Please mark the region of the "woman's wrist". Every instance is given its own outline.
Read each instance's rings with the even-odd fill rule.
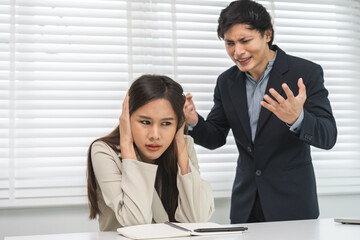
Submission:
[[[131,144],[127,143],[125,144],[121,143],[120,145],[122,158],[125,159],[137,159],[136,156],[134,147],[132,143]]]
[[[188,155],[186,144],[184,136],[182,134],[182,137],[178,137],[176,141],[177,149],[178,164],[181,170],[181,174],[184,175],[188,173],[189,164],[189,160]]]

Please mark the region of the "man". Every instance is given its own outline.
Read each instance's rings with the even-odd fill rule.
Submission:
[[[337,134],[336,125],[328,98],[328,91],[324,88],[323,72],[320,66],[312,62],[289,55],[272,43],[274,34],[270,16],[263,6],[251,0],[241,0],[233,2],[220,13],[218,31],[219,38],[224,39],[227,52],[236,65],[221,74],[218,78],[214,92],[214,105],[206,120],[196,113],[192,97],[188,93],[185,111],[191,135],[196,143],[210,149],[214,149],[224,145],[230,129],[233,133],[239,153],[235,178],[232,193],[230,218],[232,223],[311,219],[316,219],[319,215],[315,177],[310,152],[310,145],[324,149],[330,149],[335,145]]]

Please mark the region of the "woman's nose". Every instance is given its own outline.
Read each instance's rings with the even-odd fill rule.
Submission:
[[[152,126],[150,129],[149,134],[149,138],[152,139],[159,139],[159,128],[156,126]]]

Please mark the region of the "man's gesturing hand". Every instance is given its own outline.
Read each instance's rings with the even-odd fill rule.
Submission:
[[[285,82],[282,85],[282,87],[286,93],[287,99],[285,99],[276,91],[273,88],[269,89],[270,94],[275,98],[275,100],[269,96],[270,95],[265,94],[264,99],[266,101],[261,101],[261,105],[273,113],[281,120],[286,123],[290,125],[294,124],[302,112],[303,106],[307,97],[306,94],[306,87],[303,82],[302,78],[299,78],[298,83],[299,90],[299,94],[295,97],[293,93]]]

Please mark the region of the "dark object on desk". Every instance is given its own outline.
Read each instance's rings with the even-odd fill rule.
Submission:
[[[360,219],[350,218],[335,218],[334,221],[339,223],[346,224],[356,224],[360,225]]]
[[[219,228],[203,228],[195,229],[192,231],[197,232],[223,232],[240,231],[244,231],[249,229],[246,227],[221,227]]]

